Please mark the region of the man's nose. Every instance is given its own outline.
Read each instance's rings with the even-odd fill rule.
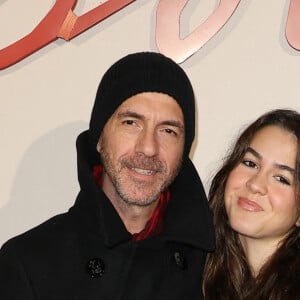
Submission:
[[[158,140],[157,136],[154,130],[147,129],[143,129],[138,138],[136,145],[136,152],[140,152],[149,157],[152,157],[158,154],[159,143]]]

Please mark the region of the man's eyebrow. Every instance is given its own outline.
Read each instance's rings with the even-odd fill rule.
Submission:
[[[176,127],[182,130],[184,129],[184,126],[182,122],[181,121],[173,120],[166,120],[162,122],[161,121],[161,125],[165,125],[169,126]]]
[[[120,111],[117,115],[118,118],[120,119],[124,118],[129,117],[135,118],[141,120],[145,120],[146,118],[147,117],[143,115],[131,110],[128,110],[124,111]],[[161,125],[165,125],[169,126],[176,127],[183,130],[184,129],[184,125],[181,121],[177,120],[169,119],[171,120],[164,120],[159,124]]]
[[[138,119],[145,119],[145,116],[134,111],[128,110],[124,111],[118,112],[117,116],[119,119],[123,118],[130,117]]]
[[[289,172],[293,175],[295,175],[295,169],[289,166],[282,164],[278,163],[274,163],[275,167],[281,170],[284,170]],[[261,160],[262,158],[262,156],[255,150],[251,147],[248,147],[246,151],[247,152],[251,153],[252,154],[256,157]]]

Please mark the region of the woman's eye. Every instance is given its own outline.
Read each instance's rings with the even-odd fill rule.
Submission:
[[[283,176],[279,175],[275,176],[274,176],[277,181],[283,184],[287,185],[291,185],[290,181]]]
[[[257,167],[256,163],[250,160],[244,159],[243,161],[242,159],[242,164],[243,164],[248,167],[251,168],[256,168]]]

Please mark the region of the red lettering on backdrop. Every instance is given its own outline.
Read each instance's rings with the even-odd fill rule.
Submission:
[[[32,32],[19,40],[0,50],[0,70],[10,66],[30,55],[58,38],[62,38],[68,41],[111,15],[136,0],[109,0],[103,3],[79,17],[74,14],[73,10],[78,0],[56,0],[55,4],[48,13]],[[234,12],[241,0],[220,0],[219,4],[215,11],[201,24],[190,34],[184,39],[180,39],[180,14],[184,8],[188,0],[159,0],[157,11],[156,41],[159,51],[171,57],[179,63],[185,60],[197,51],[225,25]],[[300,50],[300,0],[290,0],[290,5],[286,28],[286,38],[290,45],[297,50]]]
[[[35,52],[58,38],[62,38],[68,41],[81,33],[127,5],[135,1],[136,0],[109,0],[79,17],[74,14],[73,10],[78,0],[56,0],[55,4],[49,12],[31,33],[5,48],[0,50],[0,69],[3,69],[14,64]]]
[[[288,42],[291,46],[297,50],[300,50],[300,1],[298,0],[290,0],[290,4],[287,22],[286,25],[286,38]]]
[[[220,0],[219,6],[216,9],[206,20],[184,39],[180,39],[180,14],[189,0],[161,0],[158,5],[157,12],[156,42],[159,51],[173,58],[176,62],[181,63],[197,51],[221,29],[234,12],[241,0]]]

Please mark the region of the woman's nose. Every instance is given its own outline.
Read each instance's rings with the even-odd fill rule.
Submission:
[[[263,195],[266,194],[267,190],[267,180],[266,175],[261,172],[257,172],[256,174],[252,176],[247,180],[246,185],[251,192],[254,193],[259,193]]]

